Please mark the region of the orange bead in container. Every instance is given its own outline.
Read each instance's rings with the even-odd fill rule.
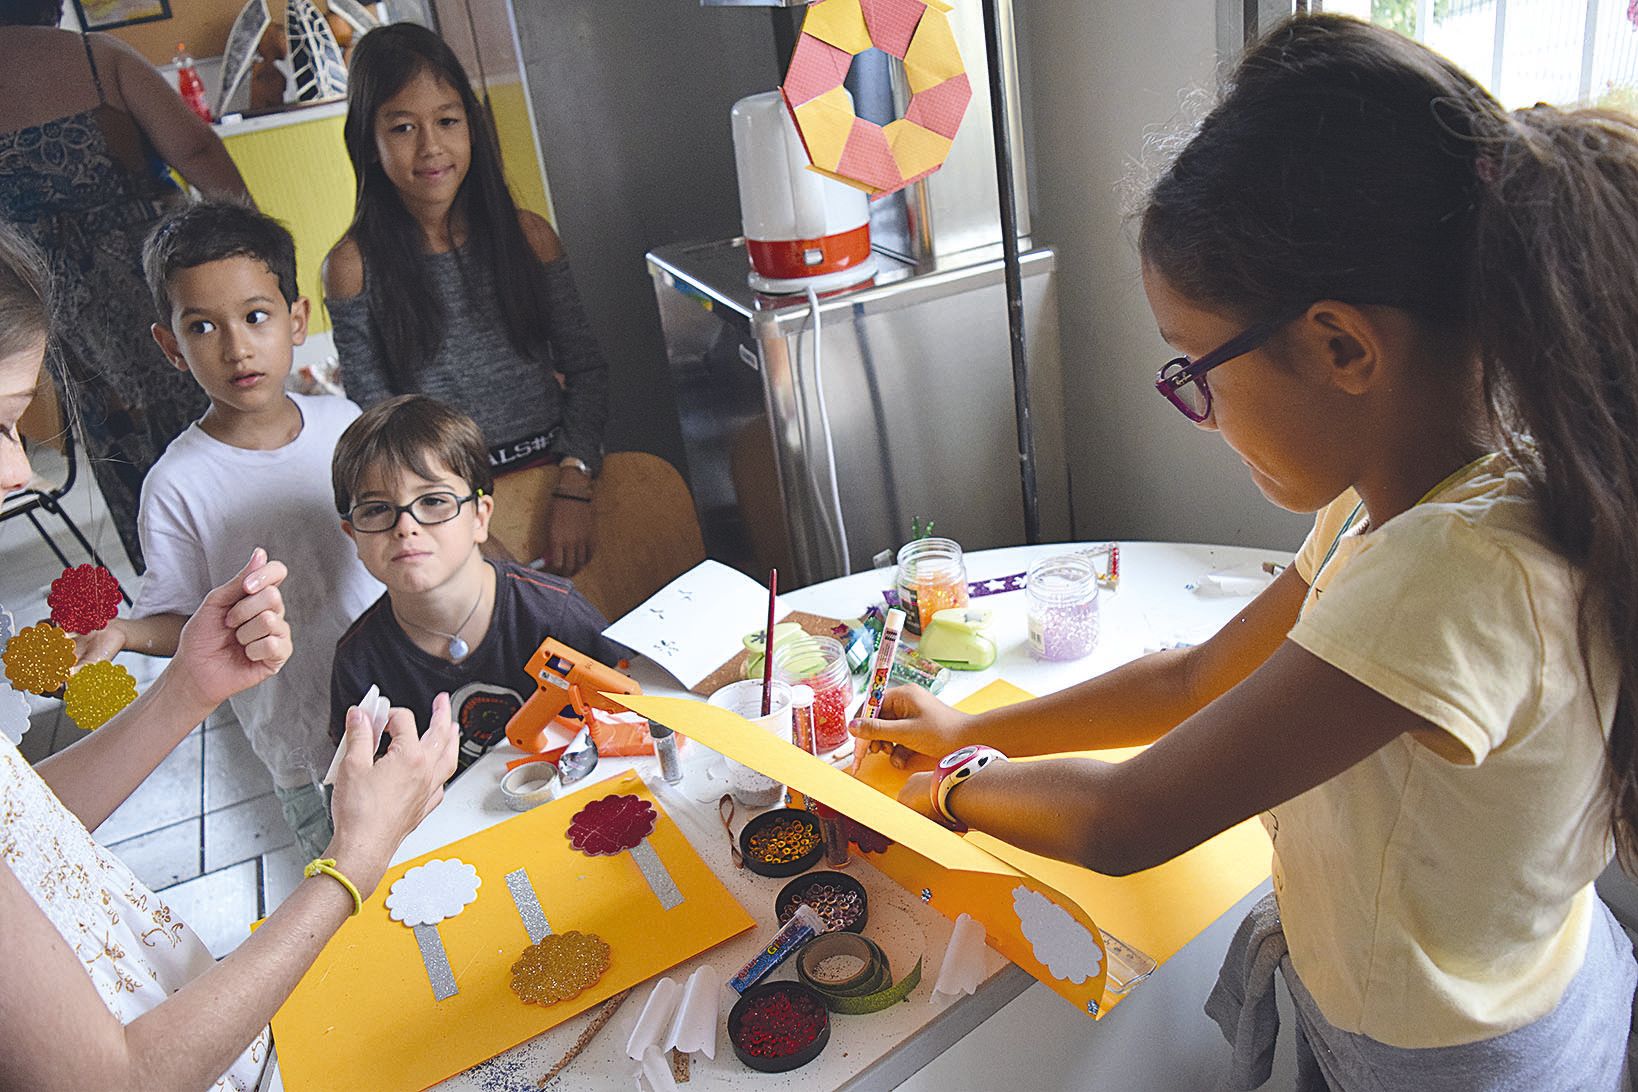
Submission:
[[[905,628],[908,633],[918,636],[939,610],[966,606],[968,602],[967,576],[961,546],[950,538],[928,537],[909,541],[899,550],[896,589],[906,615]]]
[[[852,676],[843,645],[832,636],[802,636],[776,646],[773,664],[778,678],[789,684],[804,684],[813,691],[812,719],[816,754],[827,754],[848,742],[848,710],[854,696]]]

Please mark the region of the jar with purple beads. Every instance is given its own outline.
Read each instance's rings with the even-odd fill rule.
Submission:
[[[1090,559],[1077,555],[1065,555],[1042,560],[1029,570],[1025,579],[1030,644],[1035,654],[1045,660],[1064,661],[1079,659],[1094,650],[1099,634],[1099,611],[1097,575]]]

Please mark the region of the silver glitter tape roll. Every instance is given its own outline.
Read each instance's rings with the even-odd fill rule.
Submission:
[[[500,790],[505,801],[511,809],[522,812],[555,799],[558,794],[560,783],[559,773],[555,764],[543,759],[521,765],[507,772],[500,782]]]

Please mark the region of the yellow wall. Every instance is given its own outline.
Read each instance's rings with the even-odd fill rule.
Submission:
[[[342,138],[343,116],[334,116],[236,135],[226,134],[223,139],[259,208],[283,222],[296,239],[299,288],[314,303],[310,328],[316,332],[330,329],[329,317],[321,306],[320,268],[325,255],[346,231],[351,222],[354,203],[355,180]]]
[[[509,187],[517,206],[535,212],[555,224],[545,180],[537,151],[536,137],[523,86],[520,82],[492,82],[489,86],[490,107]]]

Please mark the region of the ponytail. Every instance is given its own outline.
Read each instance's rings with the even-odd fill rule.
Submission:
[[[1513,441],[1510,453],[1531,479],[1549,541],[1583,573],[1579,633],[1584,660],[1592,643],[1607,636],[1619,667],[1620,685],[1608,746],[1614,836],[1622,867],[1638,875],[1638,278],[1633,263],[1638,251],[1638,119],[1610,112],[1537,107],[1514,114],[1485,145],[1476,168],[1482,183],[1475,221],[1468,308],[1497,432]]]

